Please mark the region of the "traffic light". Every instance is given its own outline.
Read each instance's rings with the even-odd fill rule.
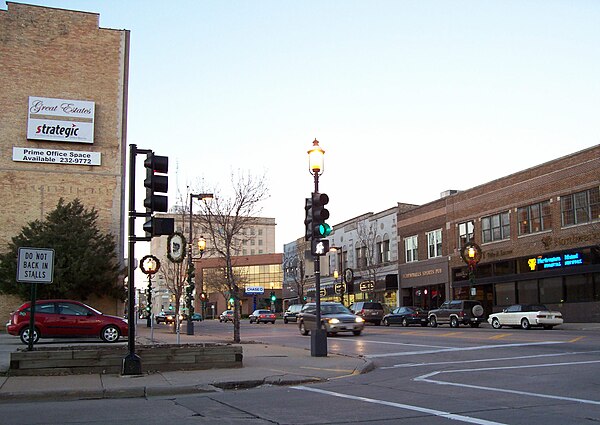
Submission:
[[[146,311],[149,312],[151,311],[151,306],[149,305],[146,306]]]
[[[311,207],[312,223],[312,236],[315,238],[323,238],[329,236],[331,233],[331,226],[324,222],[330,217],[329,211],[324,207],[329,201],[328,195],[321,193],[312,193]]]
[[[168,212],[168,196],[155,194],[155,192],[164,193],[168,192],[168,163],[168,157],[155,155],[154,153],[148,153],[143,165],[146,169],[146,179],[143,181],[146,188],[146,197],[144,201],[144,205],[151,214],[156,211],[161,212]]]
[[[154,212],[168,212],[168,196],[156,193],[167,193],[168,189],[168,157],[155,155],[154,153],[148,153],[143,165],[146,169],[146,178],[143,183],[146,188],[146,197],[143,204],[146,208],[146,214],[150,219],[144,223],[143,228],[147,237],[174,234],[174,218],[161,218],[152,216]]]
[[[305,241],[307,241],[311,239],[313,234],[312,215],[312,198],[306,198],[305,201],[305,218],[304,222],[305,226]]]
[[[173,307],[171,303],[168,308],[170,309],[168,310],[173,310]]]
[[[274,291],[271,291],[270,296],[270,298],[271,302],[275,302],[276,300],[276,296]]]

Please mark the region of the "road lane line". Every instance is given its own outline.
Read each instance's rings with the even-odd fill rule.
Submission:
[[[503,333],[505,334],[500,334],[489,338],[489,339],[496,340],[504,338],[513,334],[510,333]]]
[[[459,387],[498,392],[542,398],[573,402],[585,404],[600,405],[600,401],[591,400],[537,393],[523,391],[473,385],[456,383],[438,380],[430,379],[431,377],[445,373],[488,371],[498,370],[517,369],[544,367],[550,367],[565,366],[585,364],[600,363],[600,360],[589,361],[545,364],[536,365],[511,366],[490,368],[451,370],[432,372],[412,379],[418,382],[426,382],[441,385],[457,386]]]
[[[428,354],[434,354],[446,352],[467,351],[501,348],[514,347],[531,346],[540,345],[557,344],[568,343],[565,341],[543,341],[545,342],[523,343],[502,344],[492,345],[487,345],[471,347],[465,347],[445,348],[437,350],[428,350],[405,352],[365,355],[366,358],[376,358],[402,356]]]
[[[311,387],[301,386],[293,386],[292,389],[307,391],[342,398],[387,406],[397,408],[414,411],[453,420],[480,425],[506,425],[501,423],[457,414],[416,406],[368,398],[359,396],[355,396],[341,393],[329,391]]]
[[[448,348],[452,348],[447,346],[427,345],[420,344],[404,343],[395,342],[377,341],[373,340],[355,339],[336,339],[335,342],[342,341],[358,343],[366,343],[375,344],[392,345],[413,346],[418,347],[437,348],[441,348],[443,349]]]
[[[545,354],[525,356],[506,357],[498,358],[482,359],[459,361],[436,362],[418,363],[407,363],[390,366],[381,367],[378,369],[390,369],[397,368],[416,367],[451,364],[454,365],[466,363],[477,363],[512,360],[518,360],[547,357],[554,357],[568,355],[587,354],[600,352],[600,350],[595,350],[591,351],[572,352],[549,354]]]

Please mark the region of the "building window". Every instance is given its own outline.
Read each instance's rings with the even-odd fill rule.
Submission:
[[[384,262],[383,243],[381,242],[377,242],[376,246],[377,258],[377,263],[380,264]]]
[[[483,243],[501,240],[510,238],[510,220],[509,211],[482,218],[481,222],[482,224],[482,237]]]
[[[258,235],[261,236],[263,235],[263,229],[261,228],[259,229],[258,230]]]
[[[263,240],[261,239],[258,240],[258,245],[261,246],[263,245]]]
[[[465,246],[469,242],[473,240],[474,234],[474,221],[469,221],[467,222],[463,222],[458,225],[459,235],[459,243],[458,247],[461,248]]]
[[[519,235],[529,234],[551,229],[552,225],[550,203],[548,200],[540,203],[518,208],[517,213],[517,218],[519,225]]]
[[[405,251],[405,260],[408,264],[408,262],[413,262],[418,261],[418,238],[416,235],[404,239]]]
[[[385,262],[389,262],[390,260],[390,241],[388,240],[384,240],[383,242],[382,257],[382,261]]]
[[[562,227],[589,222],[600,218],[600,187],[596,187],[591,189],[573,194],[567,195],[561,197],[561,207]]]
[[[428,258],[433,258],[442,256],[442,231],[443,230],[440,229],[427,233],[428,247]]]

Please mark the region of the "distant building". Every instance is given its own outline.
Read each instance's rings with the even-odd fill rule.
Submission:
[[[8,10],[0,10],[0,108],[2,115],[0,130],[0,199],[2,205],[2,219],[0,223],[0,249],[4,251],[8,243],[29,222],[46,217],[62,197],[68,202],[78,197],[86,207],[97,209],[100,230],[115,235],[119,258],[123,258],[125,174],[129,44],[129,31],[99,28],[99,14],[7,2]],[[87,302],[107,313],[122,314],[123,303],[112,299],[92,299]],[[5,317],[22,302],[12,297],[0,296],[0,317]]]

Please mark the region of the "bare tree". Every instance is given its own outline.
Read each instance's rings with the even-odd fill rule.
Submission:
[[[176,263],[169,261],[166,258],[161,261],[161,266],[158,273],[166,283],[166,287],[169,294],[173,295],[175,304],[174,309],[176,319],[180,317],[181,306],[180,303],[185,292],[187,273],[187,262]],[[174,328],[175,333],[179,324],[179,319],[177,319]]]
[[[240,302],[243,277],[234,271],[234,258],[239,252],[244,230],[254,222],[261,211],[259,204],[269,196],[265,176],[257,177],[239,172],[237,175],[233,174],[231,178],[233,193],[231,197],[222,196],[217,189],[213,190],[214,198],[209,202],[201,203],[201,218],[203,226],[207,231],[210,242],[210,249],[218,256],[224,259],[225,280],[226,287],[230,297],[234,299],[234,329],[233,342],[240,343]]]
[[[374,221],[364,220],[357,223],[357,237],[360,248],[362,252],[362,264],[358,264],[358,267],[366,271],[370,281],[375,285],[378,272],[382,267],[378,257],[378,247],[377,220]]]

